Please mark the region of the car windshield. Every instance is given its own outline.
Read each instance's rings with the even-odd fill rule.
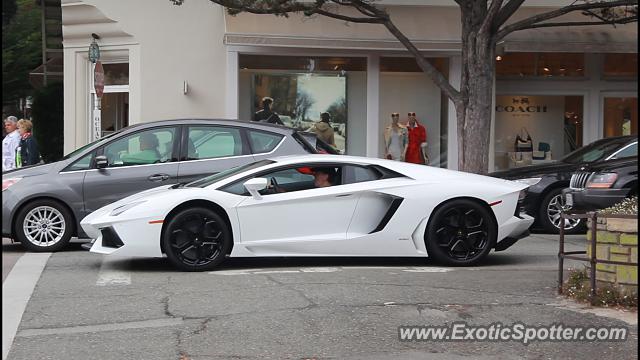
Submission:
[[[235,175],[242,172],[264,166],[275,162],[271,160],[262,160],[256,162],[243,165],[231,168],[226,170],[191,182],[184,185],[186,187],[198,187],[203,188],[213,184],[217,182]]]
[[[576,164],[601,160],[606,156],[622,146],[628,142],[628,139],[624,140],[616,141],[598,141],[578,149],[564,157],[561,161],[568,163]]]
[[[89,148],[98,143],[103,142],[110,138],[118,133],[118,132],[110,134],[108,136],[98,139],[73,151],[62,158],[62,160],[65,160],[70,158],[76,155],[81,153],[85,150]]]

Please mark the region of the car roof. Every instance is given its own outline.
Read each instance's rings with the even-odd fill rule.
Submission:
[[[135,124],[128,126],[125,131],[126,133],[133,131],[160,126],[175,125],[203,124],[236,126],[255,129],[260,129],[270,131],[274,131],[283,134],[289,134],[297,130],[281,125],[261,122],[257,122],[245,120],[227,119],[197,118],[182,118],[180,119],[172,119],[158,120]]]

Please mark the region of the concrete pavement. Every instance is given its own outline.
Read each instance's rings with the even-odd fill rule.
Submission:
[[[443,268],[423,259],[391,258],[310,258],[229,259],[218,271],[206,273],[178,273],[163,259],[110,258],[73,249],[53,254],[49,259],[24,313],[8,359],[44,358],[48,359],[92,358],[103,359],[266,359],[431,359],[508,359],[527,358],[606,359],[637,358],[637,326],[609,317],[588,313],[555,295],[557,236],[532,235],[505,252],[492,254],[485,265],[471,268]],[[402,342],[398,340],[398,327],[404,325],[441,325],[463,320],[474,325],[521,322],[537,326],[559,322],[573,326],[627,326],[632,333],[626,342],[537,342],[527,345],[514,342]],[[569,250],[584,247],[584,236],[571,236],[568,241]],[[567,263],[567,267],[581,267],[579,263]],[[621,319],[631,314],[619,313]]]

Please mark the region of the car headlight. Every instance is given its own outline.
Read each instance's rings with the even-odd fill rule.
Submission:
[[[114,208],[110,214],[110,216],[117,216],[132,208],[145,202],[146,202],[146,200],[144,201],[139,201],[130,203]]]
[[[517,179],[513,180],[513,181],[524,184],[529,186],[533,186],[540,182],[541,180],[540,176],[535,178],[529,178]]]
[[[586,188],[609,188],[613,185],[617,178],[617,173],[593,173],[589,178],[586,185]]]
[[[23,178],[18,177],[17,178],[13,178],[3,179],[2,182],[2,191],[4,191],[22,179]]]

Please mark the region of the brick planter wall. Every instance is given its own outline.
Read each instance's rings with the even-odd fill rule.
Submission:
[[[596,245],[596,255],[597,259],[637,263],[638,259],[638,248],[637,219],[626,219],[604,218],[598,217],[597,222]],[[596,264],[596,278],[599,287],[606,284],[615,286],[627,294],[638,294],[638,267],[635,265],[622,265]],[[590,240],[587,244],[587,256],[591,257],[591,247]],[[587,239],[591,240],[591,230],[587,234]],[[591,218],[589,219],[589,229],[591,229]]]

